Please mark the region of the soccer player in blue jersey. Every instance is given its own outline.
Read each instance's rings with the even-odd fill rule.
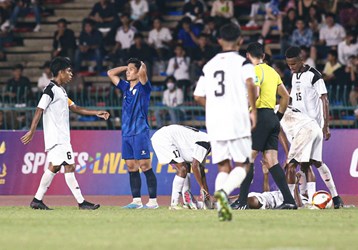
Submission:
[[[157,180],[151,166],[150,153],[150,143],[149,126],[147,117],[151,90],[151,84],[148,79],[146,65],[136,58],[132,58],[127,61],[127,66],[122,66],[111,69],[107,73],[113,84],[122,91],[123,95],[122,116],[122,156],[125,161],[128,168],[130,179],[130,185],[133,198],[132,202],[123,208],[133,209],[146,208],[153,209],[158,208],[157,197]],[[141,199],[141,180],[139,168],[143,171],[146,177],[149,196],[149,202],[143,206]],[[120,79],[119,75],[125,71],[127,81]]]

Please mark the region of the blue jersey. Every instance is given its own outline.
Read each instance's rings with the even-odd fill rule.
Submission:
[[[117,85],[117,86],[123,93],[122,118],[122,136],[131,136],[139,134],[149,129],[148,118],[147,120],[151,89],[151,84],[149,80],[144,86],[139,82],[130,90],[130,83],[121,79]]]

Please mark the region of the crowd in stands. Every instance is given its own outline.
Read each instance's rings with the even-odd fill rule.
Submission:
[[[268,60],[280,74],[288,88],[290,87],[290,73],[284,61],[285,50],[290,46],[298,46],[302,48],[302,55],[308,64],[319,69],[322,73],[328,88],[341,91],[347,100],[348,105],[357,106],[358,94],[358,49],[357,36],[358,4],[353,0],[262,0],[258,1],[228,0],[186,0],[180,14],[182,18],[175,27],[166,27],[163,16],[171,11],[165,3],[169,1],[155,0],[134,0],[128,1],[112,0],[99,0],[83,20],[80,35],[76,37],[70,22],[61,17],[57,22],[57,28],[53,36],[53,49],[52,56],[67,56],[73,61],[78,89],[83,89],[82,73],[88,71],[95,75],[105,75],[106,68],[124,64],[130,57],[136,57],[146,63],[150,78],[157,75],[168,76],[163,85],[163,105],[170,107],[167,112],[159,111],[155,114],[158,125],[163,124],[163,119],[168,116],[173,123],[179,120],[181,115],[175,107],[179,106],[190,100],[190,96],[204,64],[219,51],[217,32],[221,25],[230,22],[240,25],[243,31],[244,45],[255,40],[265,44]],[[35,23],[34,32],[41,31],[41,13],[46,7],[46,1],[34,0],[0,0],[0,60],[6,60],[3,45],[11,40],[16,32],[17,18],[30,12],[34,13]],[[16,100],[21,102],[33,98],[32,91],[23,91],[31,86],[30,81],[23,74],[23,65],[16,65],[13,69],[13,76],[7,83],[5,101]],[[42,89],[50,77],[47,61],[42,67],[44,71],[38,82],[38,88]],[[82,65],[85,60],[96,61],[95,68]],[[245,35],[245,31],[262,31],[257,35]],[[278,50],[270,46],[275,43],[280,45]],[[247,15],[251,18],[244,20],[239,17]]]

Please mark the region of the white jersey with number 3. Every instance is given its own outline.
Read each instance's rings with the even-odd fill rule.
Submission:
[[[292,87],[290,95],[292,99],[292,106],[308,116],[316,121],[322,129],[323,125],[323,111],[322,102],[320,98],[323,94],[327,94],[327,90],[324,82],[321,75],[315,68],[309,67],[305,72],[295,73],[292,76]]]
[[[246,80],[251,78],[254,82],[255,76],[254,66],[250,63],[246,62],[244,57],[240,56],[237,52],[231,51],[219,53],[206,64],[203,69],[203,73],[198,82],[194,94],[195,96],[206,97],[206,125],[210,140],[222,141],[225,140],[231,140],[251,136],[251,127],[249,115],[249,111],[247,93]]]

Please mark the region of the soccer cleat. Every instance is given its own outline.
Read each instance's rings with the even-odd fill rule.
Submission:
[[[139,209],[143,208],[143,205],[140,203],[131,203],[125,206],[122,207],[125,209]]]
[[[203,203],[203,209],[205,210],[209,209],[213,209],[212,207],[212,203],[210,199],[210,195],[203,189],[200,190],[200,195],[202,199]]]
[[[184,208],[178,205],[171,205],[169,208],[169,210],[183,210]]]
[[[296,210],[297,208],[296,204],[284,203],[279,206],[274,209],[289,210]]]
[[[196,203],[196,201],[194,197],[190,191],[188,190],[184,192],[184,201],[187,206],[191,209],[193,210],[197,210],[198,209]]]
[[[30,206],[32,209],[47,210],[54,210],[50,208],[45,205],[42,200],[37,200],[35,197],[30,204]]]
[[[230,207],[226,193],[222,190],[219,190],[215,192],[214,196],[216,199],[218,203],[218,216],[220,221],[231,221],[232,219],[231,207]]]
[[[344,205],[343,201],[339,195],[334,197],[333,198],[334,209],[338,209],[344,207]]]
[[[89,202],[85,200],[83,202],[79,204],[79,209],[82,210],[95,210],[99,208],[100,206],[100,204],[94,204]]]
[[[239,199],[236,200],[230,205],[233,210],[245,210],[249,209],[249,208],[248,204],[246,204],[240,203]]]

